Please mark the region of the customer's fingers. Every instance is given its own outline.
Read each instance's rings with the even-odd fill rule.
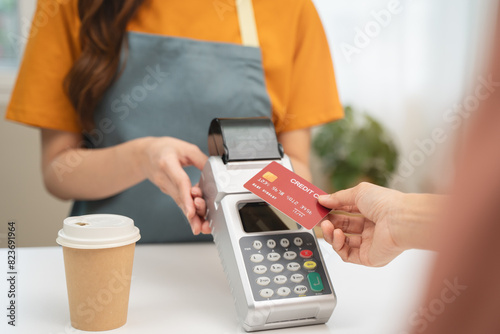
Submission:
[[[339,214],[335,213],[331,213],[328,217],[330,221],[336,229],[341,229],[345,233],[359,234],[363,232],[364,226],[365,226],[366,218],[360,215],[352,216],[354,215],[347,215],[340,213]]]
[[[359,207],[358,209],[357,205],[346,205],[344,206],[339,207],[334,211],[340,211],[355,214],[360,214]]]
[[[333,224],[328,220],[324,220],[321,224],[321,228],[323,233],[323,236],[326,242],[330,244],[334,243],[333,242],[333,232],[335,228]]]
[[[362,240],[362,236],[360,235],[345,235],[346,237],[345,242],[352,248],[360,248],[361,246]]]
[[[333,233],[333,240],[332,247],[339,255],[344,262],[348,262],[357,264],[361,264],[360,255],[360,251],[359,244],[357,247],[353,247],[349,244],[352,242],[357,245],[357,241],[352,241],[339,229],[335,229]]]
[[[328,208],[335,209],[348,206],[356,206],[355,200],[356,200],[357,187],[339,191],[329,195],[323,195],[319,196],[318,201],[320,204]]]
[[[339,229],[336,229],[330,221],[326,220],[321,223],[321,227],[323,232],[323,236],[326,242],[332,245],[332,246],[336,252],[342,251],[345,246],[348,246],[354,248],[359,248],[362,240],[361,236],[351,235],[348,236]]]

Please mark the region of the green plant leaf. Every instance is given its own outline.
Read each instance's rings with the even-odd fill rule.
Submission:
[[[313,139],[313,149],[320,158],[325,171],[330,177],[330,185],[336,190],[345,189],[353,186],[363,180],[369,180],[374,183],[385,186],[396,168],[399,154],[395,144],[388,131],[372,116],[358,113],[348,105],[345,109],[345,119],[323,125],[318,131]]]

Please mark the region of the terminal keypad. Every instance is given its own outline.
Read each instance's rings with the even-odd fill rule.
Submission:
[[[244,237],[240,239],[240,245],[244,259],[247,272],[255,301],[314,296],[332,293],[326,275],[315,239],[310,233],[295,233],[267,236]]]

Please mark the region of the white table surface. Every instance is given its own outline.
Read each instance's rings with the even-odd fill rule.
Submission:
[[[232,298],[214,243],[196,244],[139,245],[136,249],[127,324],[119,329],[100,333],[126,334],[133,333],[171,333],[222,334],[245,333],[238,324]],[[399,334],[408,322],[409,315],[415,309],[424,291],[427,276],[433,257],[432,253],[421,251],[408,251],[386,267],[380,268],[370,268],[344,263],[324,241],[319,240],[338,300],[337,306],[328,324],[267,331],[274,334],[291,333],[380,334]],[[86,333],[70,327],[62,250],[59,246],[39,248],[17,248],[18,285],[17,290],[17,327],[7,326],[7,249],[0,249],[0,267],[4,269],[0,283],[0,296],[1,314],[0,333],[15,334],[55,334]]]

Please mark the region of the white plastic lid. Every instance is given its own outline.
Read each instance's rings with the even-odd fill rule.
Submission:
[[[89,215],[69,217],[64,220],[63,227],[58,233],[58,237],[56,241],[59,245],[71,248],[86,249],[97,249],[119,247],[134,243],[140,239],[139,229],[135,226],[132,219],[125,216],[109,214],[94,214]]]

